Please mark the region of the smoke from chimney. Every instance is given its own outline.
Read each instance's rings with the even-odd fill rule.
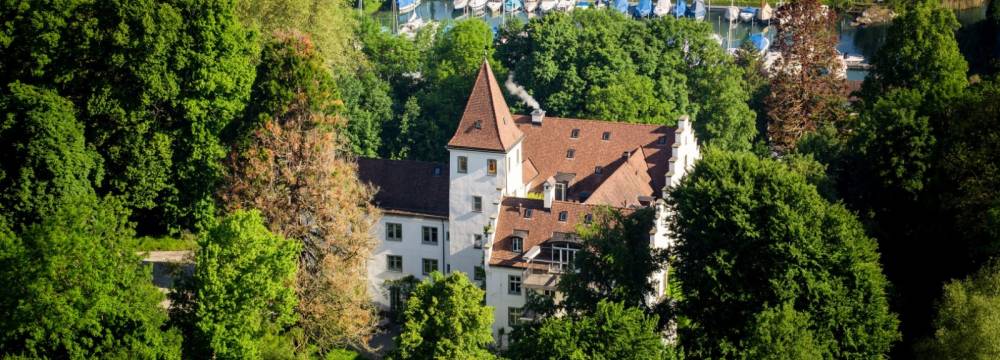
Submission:
[[[519,98],[527,105],[531,108],[536,110],[540,110],[540,104],[527,92],[525,88],[513,82],[513,75],[511,72],[508,76],[505,82],[505,86],[510,93],[515,96]]]

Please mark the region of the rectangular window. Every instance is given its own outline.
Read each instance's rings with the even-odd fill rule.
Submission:
[[[474,248],[478,249],[482,249],[483,247],[483,235],[481,234],[474,234]]]
[[[422,244],[438,245],[438,228],[434,227],[424,226],[422,228]]]
[[[523,309],[518,307],[508,307],[508,326],[512,327],[516,325],[520,324],[521,318],[523,313]]]
[[[533,213],[533,209],[527,208],[524,211],[524,218],[528,218],[529,219],[532,217]]]
[[[387,255],[387,270],[393,272],[402,272],[402,256],[396,255]]]
[[[579,138],[579,129],[575,129],[575,128],[571,130],[570,138],[577,139],[575,138]]]
[[[512,295],[521,295],[522,293],[521,286],[522,284],[520,275],[509,275],[508,293]]]
[[[572,149],[568,149],[566,154],[566,158],[571,159],[573,159],[575,155],[575,150],[571,148]]]
[[[473,211],[476,212],[482,212],[483,210],[482,201],[482,197],[478,196],[474,196],[473,199]]]
[[[519,253],[523,251],[523,238],[515,236],[511,238],[512,242],[511,246],[511,250],[514,252],[518,252]]]
[[[610,132],[604,132],[602,135],[602,140],[606,140],[604,141],[610,140],[611,134]]]
[[[566,222],[568,216],[567,211],[560,211],[558,215],[558,221],[562,222]]]
[[[497,173],[497,161],[494,159],[488,159],[487,162],[487,174],[491,176],[495,176]]]
[[[422,261],[422,274],[427,275],[433,272],[438,270],[438,260],[434,259],[428,259],[424,258]]]
[[[402,241],[402,224],[396,223],[386,223],[386,241]]]
[[[463,156],[458,156],[457,159],[457,172],[460,173],[467,173],[468,167],[468,161],[467,157]]]
[[[480,280],[480,281],[485,279],[485,271],[483,267],[479,266],[475,266],[474,271],[474,280]]]
[[[555,184],[555,200],[561,201],[565,201],[566,199],[566,192],[567,184],[563,182],[559,182]]]

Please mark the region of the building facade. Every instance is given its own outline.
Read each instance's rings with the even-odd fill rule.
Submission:
[[[360,177],[379,189],[374,199],[384,214],[373,231],[379,243],[369,262],[370,289],[376,304],[384,310],[396,309],[402,299],[387,283],[411,275],[420,280],[435,269],[444,272],[461,271],[485,288],[487,305],[494,307],[494,335],[502,345],[504,334],[525,316],[521,313],[529,291],[554,294],[560,274],[572,270],[573,260],[581,245],[574,232],[577,224],[590,221],[596,206],[611,206],[626,210],[649,206],[656,209],[655,228],[650,231],[650,247],[667,248],[673,243],[667,230],[671,215],[663,200],[666,189],[677,184],[701,154],[688,118],[679,119],[677,127],[549,117],[538,109],[528,116],[511,114],[488,63],[483,62],[455,134],[448,143],[449,160],[448,164],[374,159],[358,159]],[[657,290],[650,302],[664,294],[667,280],[665,272],[652,277]]]

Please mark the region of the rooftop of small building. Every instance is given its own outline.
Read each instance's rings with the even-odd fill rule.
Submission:
[[[403,215],[420,216],[448,217],[449,177],[448,164],[443,163],[407,160],[396,160],[365,158],[357,159],[359,179],[377,188],[374,198],[374,204],[385,212]]]

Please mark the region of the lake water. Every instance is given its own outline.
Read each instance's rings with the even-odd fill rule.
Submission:
[[[851,27],[849,18],[845,17],[838,22],[839,39],[838,50],[845,54],[860,55],[870,59],[882,45],[888,28],[887,24],[863,27]],[[395,16],[392,11],[382,11],[375,15],[386,28],[391,29],[396,24],[403,24],[414,14],[425,21],[445,21],[475,16],[465,11],[455,11],[451,0],[425,0],[413,11]],[[724,47],[738,47],[749,35],[763,31],[770,24],[757,21],[752,22],[729,22],[723,18],[724,10],[720,8],[710,8],[704,21],[710,22],[714,32],[722,37]],[[505,22],[515,18],[524,21],[539,15],[523,12],[494,16],[487,10],[480,17],[495,29]],[[985,19],[985,5],[977,8],[956,11],[957,18],[964,25],[971,24]],[[860,80],[866,76],[867,71],[849,70],[847,79]],[[774,30],[767,31],[768,37],[774,36]]]

